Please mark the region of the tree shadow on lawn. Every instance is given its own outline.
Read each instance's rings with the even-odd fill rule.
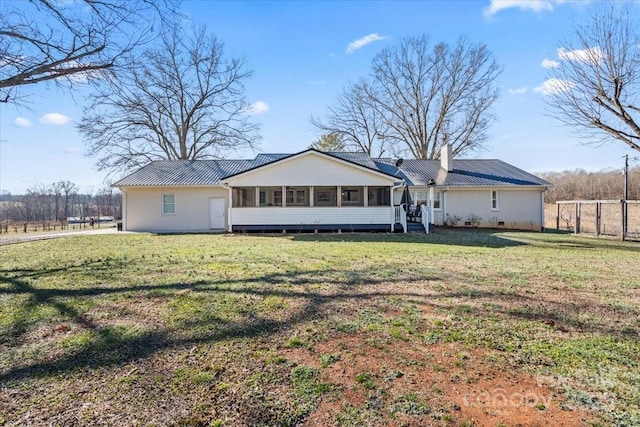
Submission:
[[[24,294],[30,296],[21,310],[28,316],[30,308],[42,305],[50,305],[61,315],[90,333],[91,339],[77,351],[52,360],[33,363],[26,366],[10,368],[4,372],[0,372],[0,384],[31,378],[49,377],[86,368],[96,369],[101,367],[114,366],[149,357],[158,352],[168,349],[187,348],[199,343],[214,343],[227,340],[277,334],[298,324],[321,317],[324,306],[336,300],[362,300],[388,296],[421,297],[418,293],[354,292],[353,285],[377,285],[389,281],[367,277],[364,272],[344,271],[345,280],[331,283],[323,280],[326,270],[308,270],[269,274],[247,279],[203,281],[165,284],[99,288],[95,287],[71,289],[37,288],[24,279],[65,272],[63,267],[49,270],[0,270],[0,284],[9,287],[0,287],[0,294]],[[202,293],[219,293],[291,298],[304,302],[298,310],[283,320],[251,315],[241,321],[230,321],[209,312],[203,319],[188,322],[190,331],[179,330],[168,328],[140,329],[133,332],[110,326],[101,326],[93,322],[73,307],[73,302],[62,302],[59,298],[76,299],[105,295],[135,293],[152,293],[156,291],[171,291],[178,292],[186,289]],[[29,329],[29,318],[21,317],[8,330],[9,340],[16,344]],[[337,290],[328,294],[311,290],[321,284],[338,285]],[[301,291],[273,288],[265,285],[284,284],[307,287]],[[436,277],[418,276],[413,281],[440,280]],[[405,284],[412,281],[404,278]]]
[[[365,307],[364,301],[380,298],[407,298],[436,307],[446,313],[457,314],[457,305],[469,300],[501,305],[493,309],[477,306],[469,315],[487,319],[499,313],[507,318],[561,324],[569,322],[569,326],[602,335],[628,336],[615,328],[578,319],[574,322],[568,315],[586,310],[595,313],[603,313],[612,308],[607,305],[545,299],[516,293],[504,293],[484,289],[480,287],[438,292],[428,287],[429,293],[410,291],[426,282],[440,282],[451,279],[457,283],[465,283],[464,277],[416,275],[398,280],[371,277],[364,271],[335,270],[342,273],[342,280],[328,275],[326,270],[303,270],[269,274],[243,279],[204,280],[192,282],[114,287],[94,287],[70,289],[40,288],[32,285],[26,280],[79,267],[74,265],[50,270],[0,270],[0,294],[24,294],[30,296],[23,306],[25,314],[36,305],[50,305],[61,315],[90,333],[91,339],[79,348],[55,359],[35,362],[25,366],[14,366],[0,372],[0,383],[8,383],[31,378],[45,378],[86,368],[93,369],[121,365],[149,357],[164,350],[189,348],[197,344],[213,344],[228,340],[270,336],[289,330],[305,322],[324,318],[331,309],[328,305],[336,301],[355,302],[357,307]],[[281,297],[300,301],[298,307],[282,319],[245,314],[241,320],[229,320],[211,311],[201,318],[190,319],[187,328],[155,327],[129,329],[100,325],[73,308],[74,299],[116,294],[139,293],[153,294],[158,291],[173,291],[173,299],[184,289],[201,294],[232,294],[263,297]],[[16,343],[29,328],[29,318],[20,318],[9,329]],[[401,286],[400,290],[375,289],[377,285]],[[627,316],[640,316],[640,311],[631,309]],[[375,287],[371,289],[359,290],[358,285]],[[294,286],[302,289],[274,286],[281,284]],[[333,286],[328,292],[321,285]]]
[[[509,232],[500,232],[499,236],[495,230],[476,229],[472,230],[462,229],[438,229],[431,234],[409,233],[357,233],[324,233],[314,234],[310,233],[290,234],[251,234],[251,236],[262,237],[278,237],[294,241],[313,242],[340,242],[363,243],[377,243],[381,242],[388,243],[427,244],[438,244],[494,248],[501,248],[528,245],[527,242],[511,239],[504,236]]]

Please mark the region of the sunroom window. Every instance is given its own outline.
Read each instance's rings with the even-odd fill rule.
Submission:
[[[233,202],[232,207],[255,207],[256,203],[255,196],[255,187],[234,187],[232,193]]]
[[[390,206],[390,187],[369,186],[368,189],[368,206]]]
[[[358,187],[342,186],[341,197],[342,206],[364,206],[364,187]]]
[[[333,186],[315,186],[314,189],[314,206],[319,207],[337,207],[337,187]]]
[[[279,186],[275,187],[259,187],[259,202],[260,207],[282,206],[282,187]]]
[[[286,189],[286,206],[310,206],[309,200],[309,187],[299,187],[288,186]]]

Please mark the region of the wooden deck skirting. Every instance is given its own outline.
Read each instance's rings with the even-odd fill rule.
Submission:
[[[619,237],[623,240],[627,237],[628,225],[628,205],[640,204],[640,200],[568,200],[566,201],[556,201],[556,229],[560,231],[561,205],[575,205],[575,218],[573,230],[575,234],[581,234],[581,209],[582,205],[595,205],[596,209],[595,218],[595,232],[596,236],[602,235],[602,205],[620,205],[620,230],[622,230]]]

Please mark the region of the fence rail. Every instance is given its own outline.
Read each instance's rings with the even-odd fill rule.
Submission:
[[[622,240],[640,240],[640,200],[567,200],[556,202],[556,229],[572,231],[576,234],[588,234],[597,236],[616,237]]]

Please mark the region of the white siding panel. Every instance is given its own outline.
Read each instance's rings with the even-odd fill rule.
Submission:
[[[210,228],[209,205],[209,198],[215,198],[219,197],[225,199],[225,212],[227,212],[228,204],[228,189],[216,187],[180,188],[166,188],[125,188],[126,195],[125,228],[130,231],[206,231]],[[162,194],[175,194],[175,215],[162,215]]]
[[[518,190],[491,188],[485,188],[476,190],[450,190],[446,192],[446,214],[452,217],[458,217],[461,221],[456,225],[464,227],[464,222],[469,220],[471,216],[480,217],[480,227],[494,227],[497,221],[504,222],[504,227],[513,229],[540,230],[541,226],[541,199],[539,190]],[[499,210],[491,210],[491,190],[499,190]]]
[[[340,185],[365,186],[363,185],[378,186],[392,185],[394,177],[387,177],[360,167],[343,163],[338,160],[329,159],[314,153],[309,153],[308,155],[265,166],[237,177],[232,177],[226,181],[231,186],[275,186],[292,185],[296,186],[307,185],[335,186]]]
[[[231,215],[233,224],[244,225],[282,225],[311,224],[391,224],[391,207],[315,207],[303,208],[259,207],[257,208],[233,208]]]

